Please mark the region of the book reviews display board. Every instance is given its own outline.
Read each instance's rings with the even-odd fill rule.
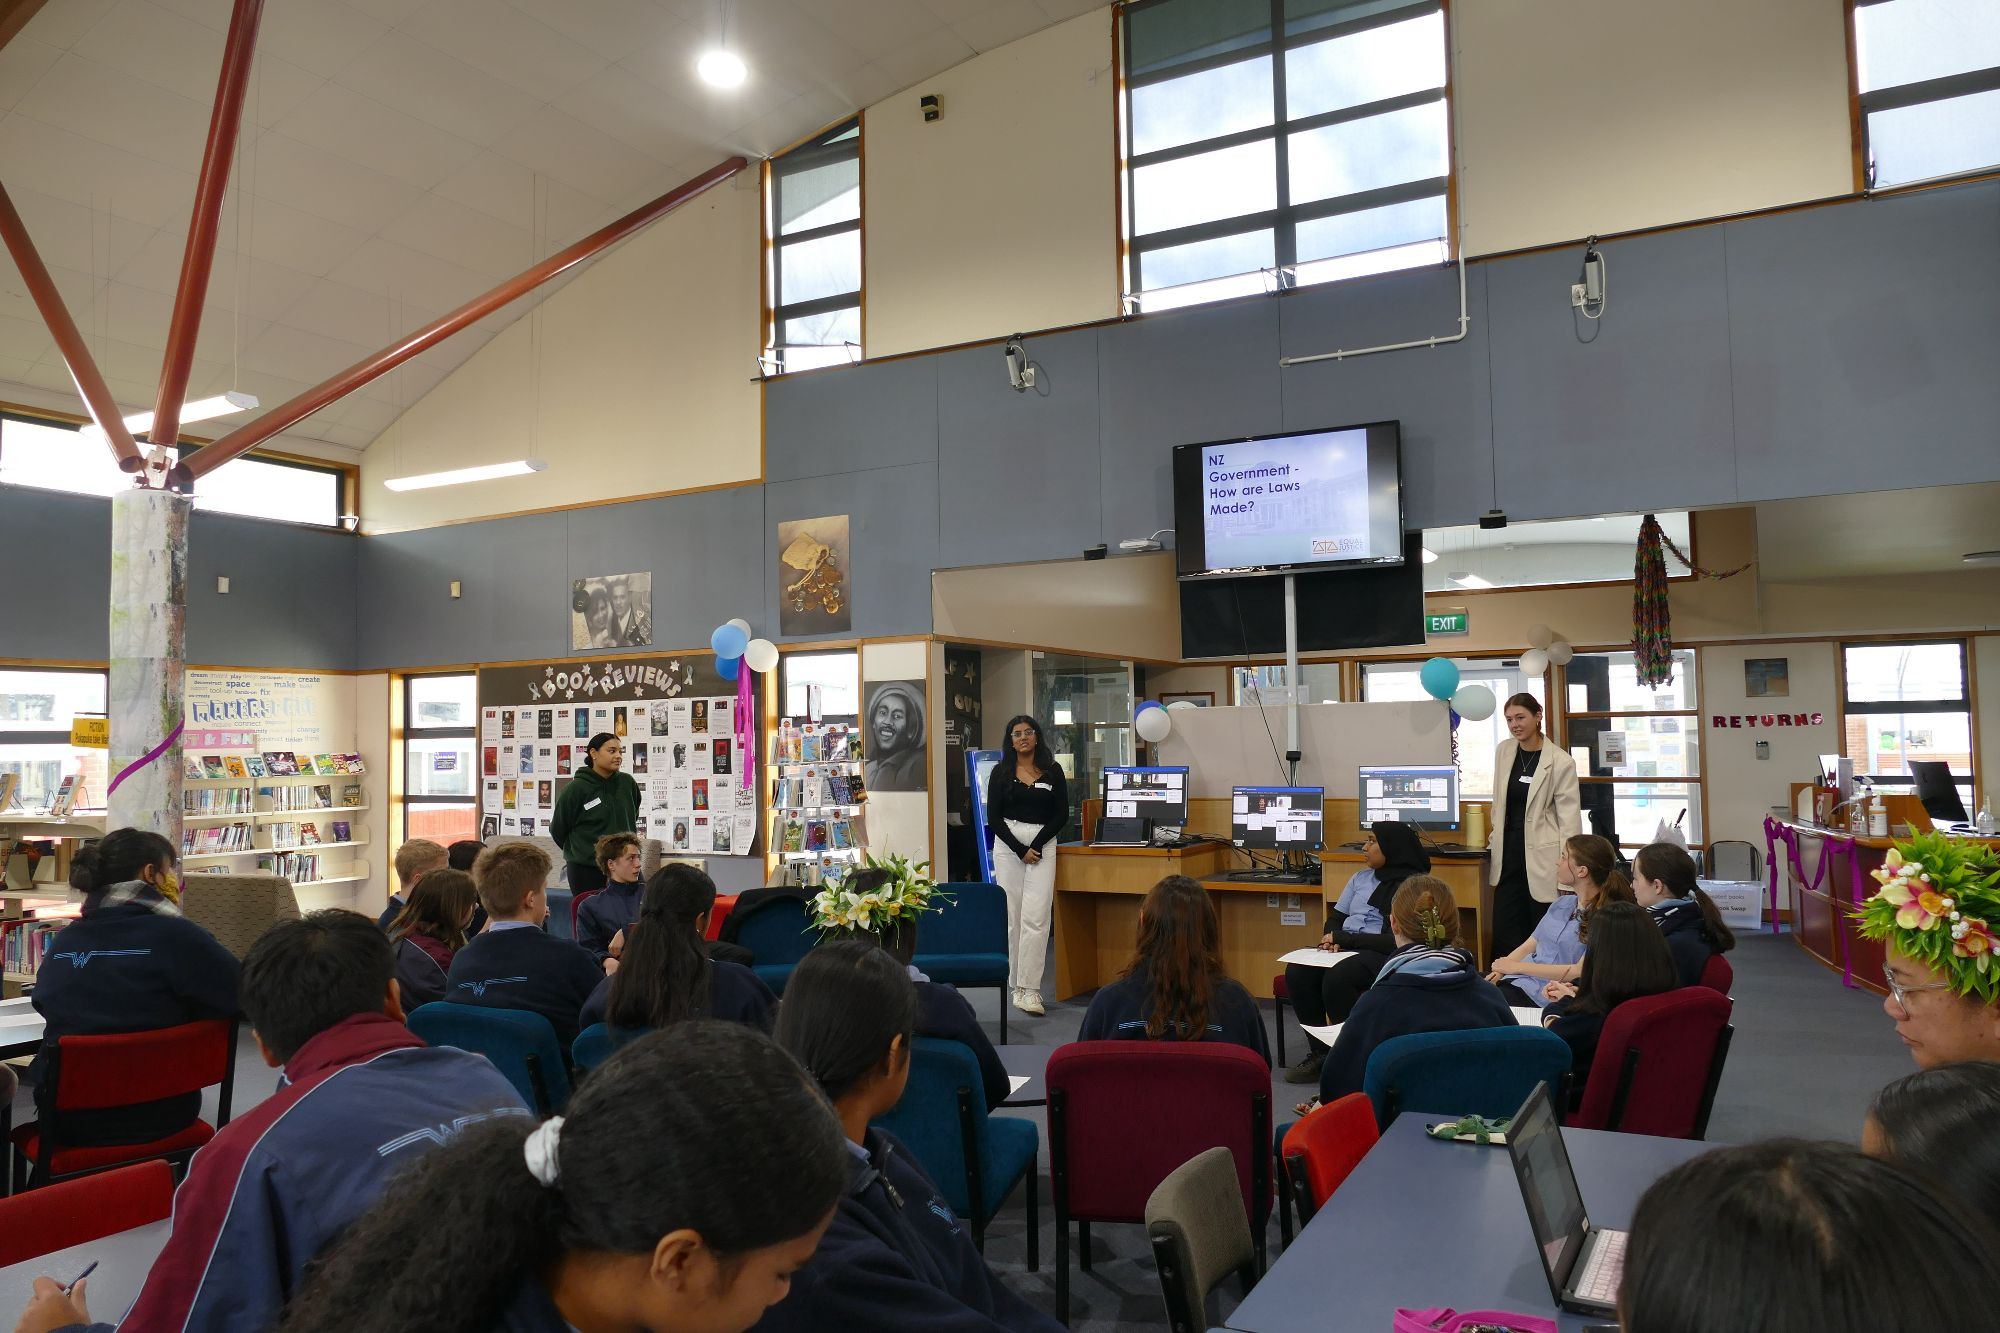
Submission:
[[[611,732],[624,740],[624,772],[635,778],[641,793],[637,834],[657,841],[664,853],[746,857],[758,853],[756,707],[740,720],[738,686],[716,674],[711,656],[701,655],[616,656],[598,661],[565,660],[479,671],[480,837],[549,839],[549,819],[574,773],[588,765],[588,741],[595,734]]]

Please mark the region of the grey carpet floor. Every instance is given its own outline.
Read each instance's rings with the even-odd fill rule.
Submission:
[[[1774,1134],[1858,1142],[1863,1114],[1876,1089],[1914,1068],[1875,994],[1842,989],[1840,978],[1803,954],[1788,936],[1746,935],[1730,958],[1735,967],[1735,1039],[1713,1112],[1709,1137],[1714,1142],[1741,1142]],[[1168,1328],[1152,1262],[1139,1225],[1092,1227],[1093,1272],[1072,1272],[1072,1328],[1082,1333]],[[1009,1284],[1043,1309],[1053,1310],[1055,1234],[1049,1193],[1046,1119],[1039,1107],[1001,1112],[1035,1120],[1043,1135],[1039,1180],[1041,1268],[1034,1274],[1025,1269],[1025,1216],[1019,1197],[1006,1204],[988,1229],[987,1259]],[[1075,1039],[1089,996],[1050,1006],[1046,1017],[1010,1016],[1012,1042],[1054,1047]],[[234,1107],[239,1113],[271,1094],[277,1073],[265,1067],[246,1031],[239,1057]],[[966,992],[992,1037],[998,1038],[998,991]],[[1273,1105],[1283,1118],[1302,1090],[1273,1076]],[[1227,1282],[1210,1310],[1212,1318],[1224,1317],[1239,1296]],[[25,1087],[15,1100],[15,1124],[33,1118],[31,1095]],[[1294,1026],[1287,1034],[1287,1050],[1296,1060],[1302,1039]],[[1268,1230],[1268,1250],[1275,1257],[1279,1240],[1275,1221]]]

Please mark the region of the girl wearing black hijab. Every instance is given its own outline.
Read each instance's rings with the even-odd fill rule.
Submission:
[[[1354,874],[1327,917],[1319,947],[1342,955],[1330,968],[1289,964],[1285,974],[1290,998],[1301,1025],[1318,1026],[1343,1023],[1397,947],[1391,933],[1389,912],[1396,890],[1410,875],[1430,873],[1431,862],[1412,826],[1386,820],[1374,822],[1362,849],[1367,866]],[[1329,1048],[1307,1033],[1307,1055],[1284,1072],[1287,1082],[1316,1083]]]

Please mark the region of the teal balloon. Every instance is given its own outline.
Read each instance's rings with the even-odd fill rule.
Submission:
[[[726,623],[715,628],[711,636],[711,645],[718,659],[733,659],[741,657],[748,643],[748,636],[737,626]]]
[[[717,673],[725,680],[733,682],[737,680],[741,664],[741,657],[726,657],[717,659],[716,666]]]
[[[1425,661],[1420,670],[1420,680],[1426,692],[1439,701],[1449,702],[1457,689],[1460,677],[1459,669],[1448,658],[1434,657]]]

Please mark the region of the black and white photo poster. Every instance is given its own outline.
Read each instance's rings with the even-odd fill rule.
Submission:
[[[570,638],[572,650],[622,649],[652,645],[651,572],[639,572],[573,579],[570,612]]]
[[[923,680],[866,681],[862,722],[864,775],[869,791],[894,792],[920,792],[928,790],[928,766],[926,742],[926,686]]]

